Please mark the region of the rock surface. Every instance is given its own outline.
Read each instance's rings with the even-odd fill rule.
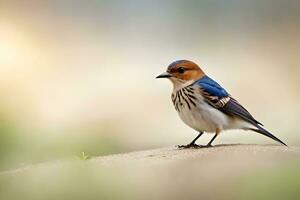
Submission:
[[[275,187],[266,188],[269,180],[273,183],[278,182],[279,186],[288,184],[289,194],[295,190],[295,195],[299,195],[299,176],[291,174],[294,169],[298,171],[300,164],[300,148],[268,145],[218,145],[212,148],[190,149],[180,150],[173,147],[96,157],[84,161],[80,160],[59,161],[39,164],[1,173],[0,177],[14,177],[14,181],[9,181],[10,185],[3,183],[11,193],[6,194],[5,198],[12,198],[12,194],[24,195],[17,190],[25,185],[30,189],[22,192],[31,199],[40,198],[46,194],[51,197],[56,191],[64,191],[65,195],[77,196],[93,199],[92,197],[111,199],[121,198],[126,199],[238,199],[244,198],[260,199],[260,193],[264,199],[269,192],[271,196],[278,191],[285,192],[281,190],[271,191]],[[44,191],[40,195],[36,193],[36,188],[49,186],[55,179],[54,189]],[[259,183],[263,184],[262,191],[253,192],[252,188],[256,187]],[[87,187],[88,193],[77,189],[82,187]],[[283,176],[278,178],[279,174]]]

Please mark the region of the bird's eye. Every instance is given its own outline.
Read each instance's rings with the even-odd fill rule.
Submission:
[[[182,67],[179,67],[178,70],[179,73],[183,74],[185,71],[186,70]]]

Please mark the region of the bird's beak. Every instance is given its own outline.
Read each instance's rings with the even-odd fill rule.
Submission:
[[[167,72],[165,72],[156,77],[157,78],[169,78],[173,76]]]

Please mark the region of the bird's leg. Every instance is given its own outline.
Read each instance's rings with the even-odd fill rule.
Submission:
[[[207,147],[212,147],[212,143],[216,138],[219,134],[220,133],[220,129],[217,129],[215,135],[213,137],[206,146]]]
[[[195,143],[200,137],[204,132],[202,131],[203,132],[199,132],[199,133],[195,139],[190,143],[186,145],[178,145],[177,147],[181,149],[192,148],[199,148],[203,146],[198,145]]]

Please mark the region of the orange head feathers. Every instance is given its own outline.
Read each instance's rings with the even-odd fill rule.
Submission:
[[[187,82],[194,81],[201,79],[205,74],[200,68],[198,65],[191,61],[185,60],[179,60],[170,64],[167,69],[167,72],[166,72],[162,74],[155,78],[167,78],[171,80],[174,84],[178,83],[182,83],[182,84]]]

